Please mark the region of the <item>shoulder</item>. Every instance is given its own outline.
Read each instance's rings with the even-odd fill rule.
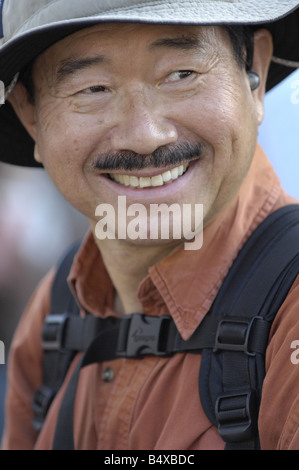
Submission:
[[[6,399],[6,415],[5,430],[2,445],[3,449],[29,449],[33,448],[36,436],[31,425],[32,415],[32,401],[34,393],[41,384],[42,376],[42,360],[41,331],[45,316],[48,314],[50,305],[50,294],[55,271],[51,270],[42,280],[30,300],[22,316],[15,332],[9,353],[8,360],[7,388]]]
[[[266,354],[266,376],[264,382],[259,422],[262,449],[270,450],[295,448],[299,449],[299,432],[298,428],[299,414],[299,360],[299,356],[294,349],[299,342],[299,277],[297,277],[285,301],[281,307],[273,323],[270,334],[269,343]]]
[[[50,307],[50,296],[53,282],[55,275],[55,269],[50,270],[40,282],[36,288],[28,303],[16,329],[12,344],[12,350],[16,348],[20,345],[27,342],[27,341],[32,342],[33,338],[40,333],[45,316],[49,313]]]

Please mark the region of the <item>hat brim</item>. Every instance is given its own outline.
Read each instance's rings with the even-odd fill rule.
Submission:
[[[99,23],[100,19],[95,18],[86,20],[77,20],[70,22],[63,22],[50,25],[41,29],[37,28],[33,31],[24,34],[9,43],[9,47],[3,47],[4,51],[0,54],[0,68],[1,74],[0,78],[7,87],[15,74],[43,51],[54,43],[83,28]],[[10,104],[6,102],[0,109],[0,130],[1,148],[0,161],[21,166],[40,167],[42,166],[34,160],[33,155],[34,142],[24,128],[15,114]],[[269,29],[273,37],[274,51],[273,55],[282,58],[292,61],[299,62],[299,9],[297,4],[294,11],[289,15],[275,21],[264,23],[259,21],[253,24],[252,20],[217,22],[215,24],[251,24],[254,29],[265,28]],[[293,72],[294,68],[281,65],[271,62],[267,83],[267,92]],[[154,23],[160,21],[150,21]]]

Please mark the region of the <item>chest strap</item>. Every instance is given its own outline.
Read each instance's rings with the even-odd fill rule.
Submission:
[[[75,317],[69,317],[65,315],[52,315],[48,317],[43,332],[43,347],[50,350],[54,348],[65,349],[69,348],[84,352],[69,382],[59,413],[53,449],[73,449],[73,410],[79,375],[82,368],[93,363],[108,361],[123,357],[139,359],[148,355],[161,356],[169,356],[173,354],[187,352],[196,354],[201,353],[202,349],[210,348],[215,351],[241,351],[248,355],[262,354],[265,350],[270,327],[269,323],[259,316],[251,319],[225,317],[219,318],[205,317],[190,339],[184,341],[170,316],[155,317],[138,314],[134,314],[121,319],[112,318],[102,319],[89,315],[85,318]]]
[[[93,362],[101,362],[122,357],[131,358],[141,358],[148,355],[161,356],[169,356],[176,353],[185,352],[201,353],[202,349],[210,348],[215,352],[220,350],[241,351],[251,355],[264,352],[269,332],[270,323],[257,316],[250,319],[224,316],[219,318],[206,316],[194,333],[188,340],[183,340],[171,316],[156,317],[139,314],[133,314],[121,319],[110,317],[103,319],[89,314],[85,318],[63,315],[50,315],[46,318],[42,334],[42,345],[44,350],[57,350],[86,351],[94,341],[96,348],[93,358]],[[109,338],[104,349],[103,337]]]

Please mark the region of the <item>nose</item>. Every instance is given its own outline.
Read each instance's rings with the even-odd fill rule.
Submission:
[[[119,111],[117,124],[112,128],[110,137],[112,145],[114,149],[132,151],[142,155],[147,155],[152,153],[157,149],[162,146],[168,145],[177,141],[178,137],[176,126],[171,120],[167,118],[165,108],[160,104],[145,97],[143,93],[135,93],[130,96],[127,96],[126,103]]]

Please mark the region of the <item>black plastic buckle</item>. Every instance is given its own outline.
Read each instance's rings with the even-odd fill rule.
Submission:
[[[240,351],[245,353],[250,356],[255,356],[255,352],[251,352],[249,349],[249,341],[252,329],[255,321],[262,318],[258,316],[255,316],[250,319],[242,318],[227,317],[220,321],[217,329],[215,341],[214,352],[223,351]]]
[[[33,427],[36,432],[40,432],[42,427],[48,410],[53,400],[55,394],[51,389],[45,386],[41,386],[36,392],[33,400],[32,407],[34,415],[32,422]]]
[[[42,333],[42,346],[44,350],[62,350],[62,344],[66,323],[70,315],[64,314],[49,314],[45,319],[43,328]]]
[[[167,328],[172,318],[167,316],[157,317],[148,316],[140,314],[133,314],[122,320],[120,327],[117,348],[117,356],[131,358],[136,358],[148,355],[161,356],[166,356],[169,354],[165,349]]]
[[[225,442],[241,442],[252,438],[256,429],[256,408],[257,406],[256,393],[253,389],[247,392],[226,393],[219,395],[216,401],[215,410],[216,417],[218,424],[218,430]]]

